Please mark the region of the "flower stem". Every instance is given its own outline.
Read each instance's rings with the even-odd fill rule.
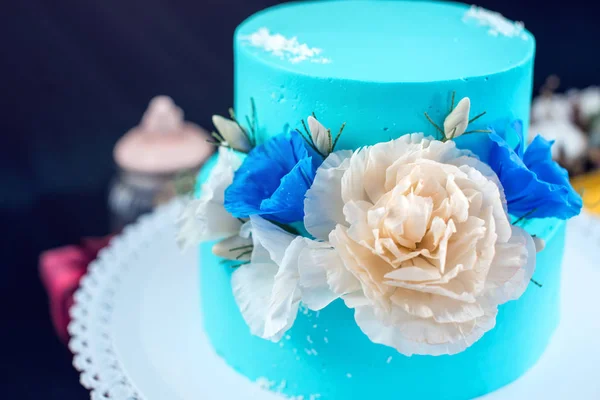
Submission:
[[[543,285],[532,278],[529,280],[534,284],[540,288],[543,286]]]
[[[442,137],[445,137],[445,133],[444,132],[431,118],[426,111],[424,114],[427,119],[436,129],[438,131],[442,134]]]
[[[302,118],[301,122],[308,138],[310,139],[310,143],[313,145],[315,145],[314,141],[312,137],[312,135],[306,124],[305,120],[303,119]],[[315,147],[316,149],[316,146]]]
[[[487,130],[483,129],[484,130],[478,129],[480,130],[474,130],[468,131],[463,133],[463,135],[467,134],[476,133],[492,133],[492,131],[491,130]]]
[[[231,252],[237,251],[238,250],[247,249],[253,247],[253,245],[251,244],[247,245],[245,245],[236,247],[229,250]]]
[[[528,218],[534,213],[537,211],[537,208],[534,209],[529,211],[520,217],[515,221],[511,224],[515,226],[524,220]]]
[[[342,133],[346,125],[346,122],[344,122],[341,126],[339,131],[331,147],[331,151],[333,152]]]
[[[475,121],[483,116],[488,112],[485,111],[481,113],[469,120],[469,124]]]
[[[236,258],[236,260],[240,260],[242,258],[247,255],[252,254],[252,250],[249,250],[245,251],[239,254]]]

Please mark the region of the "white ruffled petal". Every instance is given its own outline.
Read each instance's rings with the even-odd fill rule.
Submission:
[[[341,186],[340,191],[341,193],[342,205],[351,201],[371,201],[366,191],[367,181],[365,177],[365,170],[370,158],[370,153],[373,148],[366,148],[361,148],[351,155],[346,170],[341,178]]]
[[[471,321],[484,315],[483,307],[478,303],[470,303],[459,301],[443,296],[427,293],[402,289],[397,289],[391,297],[391,301],[407,313],[416,317],[427,319],[431,318],[439,323],[464,323]]]
[[[358,307],[355,312],[355,319],[360,328],[373,342],[393,347],[399,352],[407,356],[415,354],[426,355],[452,355],[463,351],[482,337],[484,333],[492,329],[495,325],[495,320],[497,312],[495,309],[486,309],[483,316],[467,323],[461,324],[456,323],[440,324],[430,319],[414,318],[398,308],[394,308],[393,323],[381,321],[375,314],[373,307]]]
[[[528,286],[535,270],[536,260],[536,249],[532,238],[526,231],[519,227],[513,225],[512,230],[513,234],[508,242],[496,245],[496,254],[487,276],[484,291],[490,303],[495,304],[502,304],[508,301],[518,299],[524,292]]]
[[[271,258],[276,264],[281,265],[287,250],[291,243],[297,236],[289,233],[279,227],[257,215],[252,215],[250,219],[254,241],[258,241],[269,253]]]
[[[235,299],[246,322],[254,335],[274,341],[280,340],[283,335],[294,323],[298,310],[300,299],[298,264],[301,252],[306,246],[305,239],[290,234],[260,217],[253,217],[251,221],[252,231],[252,238],[254,246],[250,264],[239,266],[232,276],[232,286]]]
[[[284,333],[291,328],[297,316],[301,295],[298,283],[299,279],[298,264],[300,254],[306,246],[305,240],[300,237],[296,237],[291,243],[286,251],[277,273],[274,278],[274,282],[271,294],[265,326],[264,336],[278,341]]]
[[[249,327],[252,334],[267,339],[277,339],[265,336],[265,324],[274,283],[274,278],[277,273],[278,268],[276,264],[272,263],[252,263],[239,266],[232,275],[231,281],[234,298],[246,323]]]
[[[203,237],[203,228],[196,219],[196,211],[199,206],[198,199],[193,199],[184,208],[176,223],[178,228],[176,240],[180,248],[184,249],[189,247],[198,245],[201,241]]]
[[[335,228],[336,224],[342,224],[345,222],[343,212],[343,203],[341,195],[341,183],[342,177],[347,169],[349,164],[349,158],[353,153],[350,151],[337,151],[329,155],[317,171],[315,179],[310,189],[307,191],[304,203],[304,209],[305,213],[304,224],[308,232],[316,238],[322,240],[326,240],[330,232]]]
[[[300,285],[302,292],[302,301],[309,308],[315,310],[319,310],[325,307],[333,301],[342,296],[360,290],[360,285],[357,279],[347,270],[337,252],[329,244],[305,239],[307,242],[307,246],[300,255],[299,264]]]

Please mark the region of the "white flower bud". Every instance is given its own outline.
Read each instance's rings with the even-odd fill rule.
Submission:
[[[251,145],[246,134],[236,122],[218,115],[213,115],[212,120],[214,125],[218,132],[224,139],[227,144],[232,148],[243,152],[247,152],[251,149]]]
[[[469,123],[470,101],[469,97],[464,97],[466,98],[461,99],[454,109],[449,114],[444,121],[444,132],[447,139],[459,137],[461,135],[465,132]]]
[[[252,247],[252,238],[245,238],[236,234],[225,239],[215,244],[212,249],[213,254],[221,258],[239,261],[249,261],[250,259]]]
[[[538,253],[544,250],[546,244],[544,239],[537,237],[533,237],[533,241],[535,245],[536,251]]]
[[[324,155],[328,155],[331,151],[331,135],[329,131],[315,118],[312,116],[308,116],[308,124],[311,136],[314,143],[319,152]]]

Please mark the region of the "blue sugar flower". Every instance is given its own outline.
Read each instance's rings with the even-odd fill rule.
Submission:
[[[582,207],[582,199],[570,184],[567,171],[552,160],[551,151],[552,142],[548,142],[542,136],[537,136],[529,146],[524,151],[523,138],[520,122],[514,122],[511,127],[519,140],[515,147],[508,144],[508,140],[516,138],[510,131],[495,131],[489,134],[474,134],[456,139],[457,147],[470,150],[491,167],[497,175],[504,189],[509,213],[516,217],[528,215],[533,218],[540,218],[553,217],[561,219],[567,219],[579,214]]]
[[[309,146],[298,132],[294,131],[290,133],[277,135],[252,150],[245,159],[241,166],[236,172],[232,183],[225,192],[224,206],[234,216],[240,218],[246,218],[252,215],[259,215],[267,219],[286,224],[304,220],[304,200],[305,194],[312,184],[317,169],[324,159]]]

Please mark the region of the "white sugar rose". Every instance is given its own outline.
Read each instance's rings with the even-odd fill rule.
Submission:
[[[353,153],[347,151],[332,153],[320,168],[305,201],[305,227],[315,238],[300,255],[299,270],[302,299],[310,308],[318,310],[337,298],[342,298],[348,307],[355,308],[355,321],[372,341],[393,347],[405,355],[418,354],[440,355],[460,353],[494,327],[498,305],[521,296],[528,284],[535,266],[535,248],[532,238],[523,230],[510,224],[500,183],[491,169],[467,152],[457,149],[452,141],[444,142],[424,138],[422,134],[411,134],[389,142],[363,148]]]
[[[199,198],[191,200],[186,206],[178,221],[179,230],[177,239],[180,246],[185,247],[192,245],[196,245],[202,241],[220,239],[226,237],[236,237],[240,230],[242,223],[226,211],[224,207],[224,193],[227,187],[232,183],[235,171],[240,167],[242,160],[231,150],[221,146],[217,162],[206,181],[202,186]]]

